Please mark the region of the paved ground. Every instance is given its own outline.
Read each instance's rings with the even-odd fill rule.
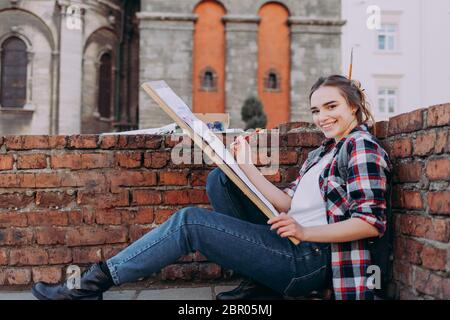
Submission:
[[[112,290],[105,293],[103,298],[106,300],[214,300],[217,293],[230,290],[236,287],[235,285],[231,286],[215,285],[211,286],[197,287],[183,287],[164,289],[150,289],[138,290],[134,289]],[[32,295],[30,291],[0,291],[0,300],[36,300],[36,298]]]

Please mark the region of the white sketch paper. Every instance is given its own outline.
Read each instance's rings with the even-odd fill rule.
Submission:
[[[159,97],[170,108],[198,135],[207,143],[216,154],[249,188],[267,207],[275,216],[279,214],[271,203],[267,199],[254,185],[240,168],[233,156],[227,149],[222,142],[207,126],[204,122],[198,119],[180,97],[163,81],[154,81],[146,83]]]

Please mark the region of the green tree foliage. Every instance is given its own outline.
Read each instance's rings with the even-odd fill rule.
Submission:
[[[263,110],[263,106],[261,102],[257,97],[251,96],[245,100],[244,104],[241,110],[241,117],[246,125],[244,130],[260,128],[265,128],[267,124],[267,117]]]

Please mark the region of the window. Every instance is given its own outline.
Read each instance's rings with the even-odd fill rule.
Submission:
[[[377,35],[378,42],[377,46],[379,51],[393,51],[397,50],[397,25],[393,24],[382,24],[380,29],[378,31],[378,37]]]
[[[111,116],[111,112],[112,92],[112,58],[110,53],[104,53],[100,59],[99,82],[98,108],[98,110],[101,118],[109,119]]]
[[[202,71],[200,76],[201,78],[201,90],[204,91],[216,91],[217,89],[217,76],[215,71],[211,67],[207,67]]]
[[[266,75],[264,79],[264,87],[265,91],[279,91],[280,89],[280,80],[278,74],[275,70],[269,70],[266,74]]]
[[[378,89],[378,99],[377,97],[378,105],[378,112],[382,115],[391,115],[395,113],[397,106],[397,89],[393,88],[386,88],[382,87]]]
[[[26,104],[27,96],[27,49],[26,44],[22,40],[14,36],[5,40],[1,48],[2,49],[1,60],[1,82],[0,105],[5,108],[22,108]]]

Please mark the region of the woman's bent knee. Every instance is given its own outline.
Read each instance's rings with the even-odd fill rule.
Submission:
[[[224,182],[225,182],[227,178],[223,172],[220,168],[215,168],[208,174],[206,184],[206,191],[208,195],[212,195],[219,190],[217,189],[219,188],[223,188],[224,186]]]

